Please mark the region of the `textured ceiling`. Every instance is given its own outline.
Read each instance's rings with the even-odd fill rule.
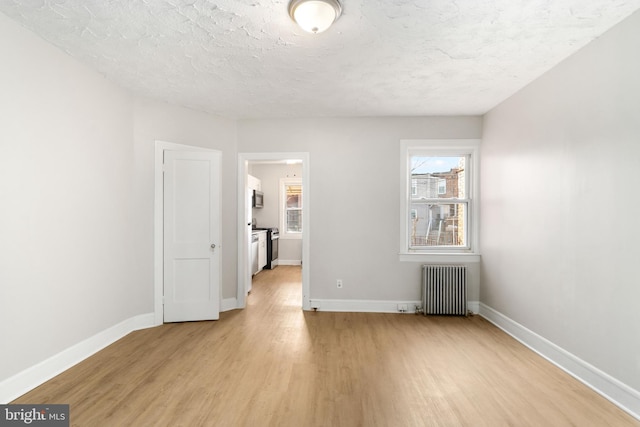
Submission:
[[[482,114],[583,46],[640,8],[640,0],[419,0],[342,0],[343,14],[331,29],[319,35],[306,34],[289,19],[286,0],[0,0],[0,11],[134,93],[234,118],[310,117],[331,116],[394,116]]]

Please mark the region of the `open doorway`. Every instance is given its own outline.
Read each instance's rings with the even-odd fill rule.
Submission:
[[[251,288],[252,278],[256,270],[253,250],[261,244],[251,242],[254,235],[264,233],[265,247],[271,242],[272,258],[274,248],[278,253],[268,266],[265,257],[260,259],[258,269],[268,267],[272,269],[280,265],[303,265],[302,274],[302,296],[301,307],[305,310],[310,310],[309,257],[309,202],[310,198],[308,153],[279,152],[281,153],[239,153],[238,192],[239,237],[241,242],[238,246],[238,288],[237,299],[239,307],[245,307],[247,294]],[[277,228],[280,237],[277,242],[272,242],[273,235],[270,231]],[[262,203],[254,203],[254,194],[262,199]]]

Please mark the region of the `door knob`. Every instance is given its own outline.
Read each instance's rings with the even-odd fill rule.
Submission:
[[[211,249],[215,249],[216,245],[212,243],[211,245]]]

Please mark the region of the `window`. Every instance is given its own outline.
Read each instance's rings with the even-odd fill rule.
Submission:
[[[448,254],[473,254],[477,248],[476,209],[473,198],[473,190],[477,185],[476,167],[478,140],[412,140],[401,142],[402,174],[401,179],[402,196],[401,216],[401,254],[425,254],[429,255]]]
[[[302,238],[302,217],[303,213],[302,196],[302,183],[301,179],[292,179],[289,178],[280,180],[280,234],[282,238]]]

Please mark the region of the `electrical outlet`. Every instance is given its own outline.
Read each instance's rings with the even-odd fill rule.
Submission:
[[[337,279],[337,280],[336,284],[338,289],[341,289],[343,286],[343,281],[341,279]]]
[[[397,307],[398,311],[403,313],[408,311],[408,304],[398,304]]]

